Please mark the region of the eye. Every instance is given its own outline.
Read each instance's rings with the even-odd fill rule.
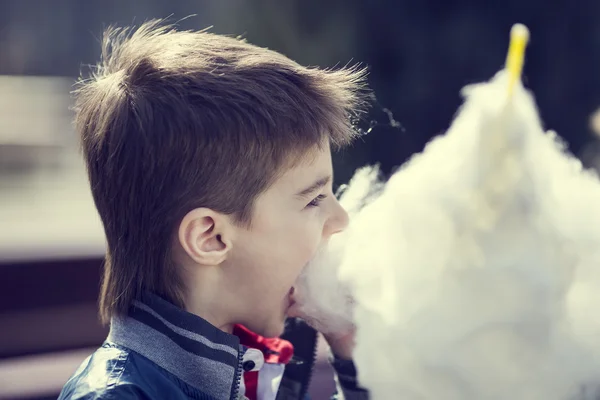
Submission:
[[[322,194],[318,196],[309,203],[308,203],[307,207],[318,207],[323,200],[327,198],[327,195]]]

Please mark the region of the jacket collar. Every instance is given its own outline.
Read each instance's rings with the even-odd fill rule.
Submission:
[[[198,316],[187,312],[152,294],[146,294],[142,301],[135,301],[126,318],[112,318],[108,341],[128,348],[142,355],[188,384],[215,398],[223,398],[228,392],[230,398],[235,391],[241,370],[240,366],[245,350],[238,337],[225,333]]]

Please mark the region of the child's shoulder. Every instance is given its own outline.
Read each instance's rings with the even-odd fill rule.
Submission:
[[[184,383],[178,380],[146,358],[126,348],[110,343],[106,343],[83,362],[64,387],[58,400],[109,399],[155,399],[164,398],[165,393],[169,393],[169,398],[178,399],[187,399],[186,392],[189,391]]]

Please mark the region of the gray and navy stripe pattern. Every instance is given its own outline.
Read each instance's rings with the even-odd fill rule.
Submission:
[[[186,312],[154,295],[147,294],[142,302],[136,301],[126,318],[116,318],[112,320],[108,341],[130,349],[147,358],[186,383],[210,396],[221,399],[224,393],[233,393],[236,385],[236,373],[239,367],[240,354],[244,352],[237,337],[223,332],[199,317]]]

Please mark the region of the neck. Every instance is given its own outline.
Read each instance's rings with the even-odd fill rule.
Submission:
[[[186,311],[200,317],[208,322],[217,328],[226,333],[233,333],[233,323],[225,320],[223,318],[219,318],[219,312],[213,307],[203,307],[198,305],[203,303],[196,302],[192,299],[186,298]]]
[[[229,309],[227,309],[228,302],[225,300],[231,296],[227,295],[228,291],[221,284],[217,274],[207,274],[201,277],[195,277],[189,280],[193,283],[188,285],[185,297],[185,310],[188,312],[200,317],[224,332],[232,334],[234,322]]]

